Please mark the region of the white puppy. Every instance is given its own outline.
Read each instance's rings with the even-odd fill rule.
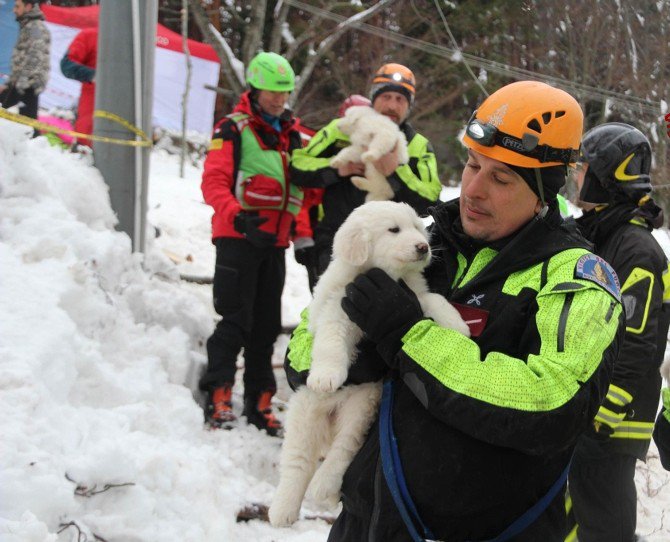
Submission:
[[[300,507],[308,486],[316,499],[332,506],[338,503],[343,474],[361,445],[376,414],[381,394],[381,383],[373,383],[340,387],[347,378],[348,370],[357,353],[356,346],[363,334],[359,327],[351,322],[341,307],[346,285],[360,274],[378,266],[396,280],[403,279],[416,294],[424,312],[442,326],[454,329],[469,337],[469,330],[457,311],[441,295],[429,293],[422,271],[429,262],[431,256],[426,232],[420,219],[408,204],[389,202],[369,202],[355,209],[335,234],[333,249],[333,258],[327,270],[319,279],[309,309],[309,330],[313,335],[312,362],[306,386],[301,387],[290,399],[280,463],[280,481],[269,511],[269,519],[274,526],[288,526],[298,518]],[[318,469],[319,458],[325,454],[325,458]]]
[[[343,149],[331,159],[330,165],[335,168],[342,166],[349,162],[363,162],[365,166],[365,177],[355,176],[351,178],[353,184],[360,189],[368,192],[366,201],[380,201],[392,199],[394,193],[385,176],[374,167],[373,162],[392,151],[397,144],[398,164],[406,164],[409,160],[406,137],[393,120],[375,111],[371,106],[352,106],[347,109],[345,115],[338,121],[338,128],[350,138],[351,145]]]

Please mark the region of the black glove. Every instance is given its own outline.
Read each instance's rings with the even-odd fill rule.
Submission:
[[[274,246],[277,241],[276,235],[260,230],[259,226],[268,221],[268,217],[260,217],[257,212],[250,212],[240,211],[234,218],[233,226],[235,230],[243,235],[251,243],[258,248],[266,248]]]
[[[315,267],[317,254],[315,246],[311,246],[294,250],[295,260],[300,264],[307,267]]]
[[[364,337],[357,345],[358,354],[350,367],[345,385],[350,384],[359,384],[380,381],[389,372],[389,368],[378,352],[375,343]]]
[[[424,317],[420,304],[416,296],[403,281],[397,282],[381,269],[374,268],[359,276],[345,287],[346,294],[341,303],[342,308],[352,322],[358,325],[368,338],[377,344],[377,350],[389,365],[402,345],[400,340],[412,326]]]

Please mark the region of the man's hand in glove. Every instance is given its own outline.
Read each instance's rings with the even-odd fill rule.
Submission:
[[[381,269],[374,268],[360,275],[346,287],[346,297],[342,298],[341,306],[351,321],[358,325],[365,334],[367,338],[377,344],[377,349],[387,363],[391,363],[396,353],[401,347],[401,339],[414,324],[425,317],[416,296],[403,281],[397,282]]]
[[[266,248],[274,246],[277,241],[276,235],[260,230],[259,227],[269,219],[266,217],[260,217],[257,212],[250,212],[240,211],[234,218],[233,226],[236,231],[240,233],[251,243],[258,248]]]
[[[315,264],[316,254],[315,245],[313,239],[309,237],[298,237],[293,240],[295,260],[300,264],[307,267],[311,267]]]

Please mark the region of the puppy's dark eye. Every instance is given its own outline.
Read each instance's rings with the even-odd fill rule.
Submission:
[[[396,226],[396,227],[389,228],[388,231],[392,233],[398,233],[400,232],[400,228]]]

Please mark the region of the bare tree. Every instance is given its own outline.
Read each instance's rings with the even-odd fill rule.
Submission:
[[[353,15],[346,17],[332,29],[321,35],[317,29],[318,23],[307,24],[298,37],[290,35],[287,23],[290,4],[299,7],[300,3],[296,1],[276,3],[274,12],[268,20],[267,14],[268,4],[266,0],[256,0],[244,22],[244,33],[240,45],[234,48],[221,33],[216,30],[210,21],[202,0],[188,0],[194,18],[206,41],[214,47],[220,59],[222,73],[231,90],[239,95],[245,89],[243,68],[258,51],[267,50],[283,54],[296,67],[295,57],[301,51],[304,58],[297,73],[295,89],[291,96],[291,103],[295,104],[310,81],[316,67],[344,34],[376,15],[382,10],[394,4],[398,0],[381,0],[369,7]],[[341,4],[334,1],[327,4],[323,9],[327,11]],[[265,35],[269,36],[266,43],[263,39]]]

